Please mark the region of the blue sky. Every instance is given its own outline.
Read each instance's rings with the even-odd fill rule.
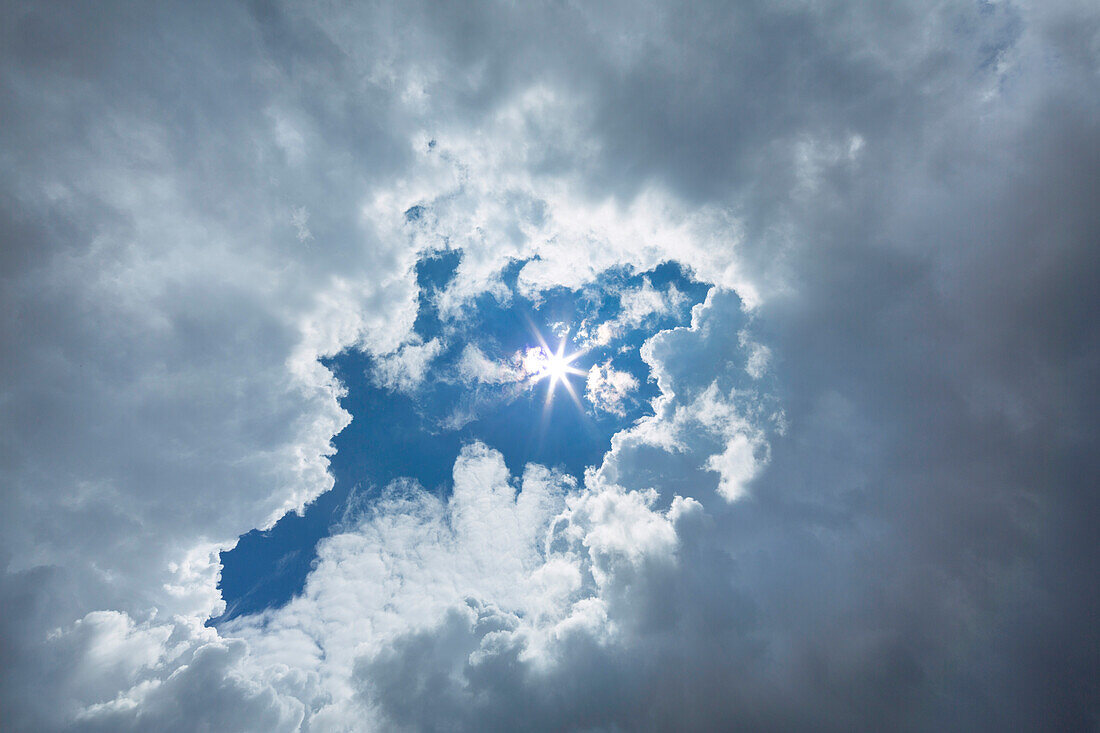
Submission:
[[[605,272],[582,291],[560,288],[541,294],[536,302],[515,293],[503,300],[487,294],[466,306],[456,320],[441,321],[433,300],[449,284],[461,254],[447,251],[424,258],[415,265],[420,292],[414,334],[423,343],[439,338],[444,343],[423,380],[410,395],[378,382],[373,358],[352,348],[325,361],[348,390],[341,403],[353,420],[333,441],[335,452],[331,464],[336,486],[310,504],[302,515],[288,514],[269,530],[246,533],[232,550],[222,553],[221,591],[228,607],[223,619],[283,605],[300,590],[316,557],[315,542],[368,508],[383,487],[399,478],[412,478],[431,492],[446,496],[450,491],[452,468],[462,446],[480,440],[501,452],[507,468],[516,476],[531,462],[557,468],[581,479],[587,466],[597,466],[610,446],[610,436],[652,412],[650,404],[659,392],[639,351],[644,341],[658,331],[690,324],[691,308],[704,300],[708,285],[694,281],[675,264],[666,264],[645,273]],[[586,375],[567,375],[580,399],[575,402],[561,384],[550,394],[548,379],[493,385],[472,384],[458,375],[458,362],[469,347],[475,347],[490,360],[504,365],[515,354],[539,347],[541,338],[555,351],[564,341],[566,355],[581,352],[573,364]],[[637,384],[611,412],[604,403],[594,404],[585,394],[587,371],[597,364],[631,375]],[[615,321],[624,311],[621,294],[654,291],[656,310],[627,323],[602,345],[575,335]],[[523,262],[505,269],[502,280],[512,293]],[[460,428],[446,423],[456,412],[469,413]]]

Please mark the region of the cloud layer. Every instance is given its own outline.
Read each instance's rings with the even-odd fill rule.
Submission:
[[[13,730],[700,729],[1088,729],[1100,720],[1096,425],[1100,251],[1100,10],[1088,2],[817,3],[791,2],[632,6],[246,3],[163,6],[4,4],[0,49],[0,238],[0,559],[0,723]],[[491,445],[470,443],[456,460],[450,497],[401,482],[325,543],[304,593],[288,605],[214,629],[203,622],[220,611],[217,552],[329,489],[330,440],[347,422],[339,384],[317,358],[358,347],[381,358],[380,382],[414,394],[437,347],[411,338],[417,304],[416,261],[440,249],[462,250],[460,267],[437,301],[442,318],[460,319],[478,296],[510,297],[503,269],[521,263],[516,290],[533,298],[553,286],[584,287],[611,267],[643,272],[672,259],[715,287],[687,326],[656,334],[642,350],[661,391],[651,416],[617,434],[601,464],[573,478],[533,464],[512,477]],[[628,297],[631,328],[670,304],[644,287]],[[464,363],[470,380],[501,381],[472,346]],[[605,408],[629,386],[601,371]]]

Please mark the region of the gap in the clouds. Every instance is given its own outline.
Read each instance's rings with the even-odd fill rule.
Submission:
[[[536,462],[582,477],[585,467],[599,463],[610,446],[611,435],[652,412],[650,403],[659,391],[638,351],[644,340],[658,331],[690,322],[690,308],[704,299],[709,286],[694,280],[673,262],[642,274],[610,269],[580,291],[557,287],[531,299],[518,294],[517,282],[524,262],[514,262],[500,274],[508,296],[484,294],[462,308],[460,315],[441,315],[435,303],[454,277],[461,258],[457,251],[446,251],[422,258],[415,269],[421,296],[414,331],[424,345],[436,338],[441,345],[419,385],[402,393],[380,381],[377,359],[357,350],[348,350],[323,361],[348,389],[341,403],[353,420],[333,441],[336,451],[330,462],[335,486],[309,505],[302,516],[287,514],[268,531],[243,534],[235,548],[222,554],[221,590],[228,610],[211,624],[285,604],[301,591],[315,560],[317,542],[352,521],[355,512],[364,510],[387,484],[400,477],[411,477],[431,492],[448,495],[454,461],[463,445],[479,440],[501,452],[511,473],[518,476],[528,462]],[[552,348],[566,331],[567,354],[587,339],[589,348],[575,363],[586,372],[592,365],[610,363],[615,370],[631,373],[638,385],[616,412],[597,409],[584,398],[585,377],[570,376],[583,410],[560,385],[550,406],[546,406],[547,382],[475,382],[459,368],[468,348],[476,349],[492,364],[507,364],[526,349],[537,345],[540,332]],[[668,307],[638,322],[617,320],[624,309],[622,293],[635,293],[635,310],[662,301]],[[607,343],[594,343],[595,327],[602,323],[619,324]]]

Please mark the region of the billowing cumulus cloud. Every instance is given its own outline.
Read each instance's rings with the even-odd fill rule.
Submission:
[[[1100,8],[1074,0],[917,3],[765,2],[631,5],[286,3],[268,1],[174,5],[7,3],[0,11],[0,349],[0,728],[15,730],[1085,730],[1100,717],[1096,427],[1100,250]],[[624,400],[656,384],[647,414],[618,426],[601,459],[574,476],[557,466],[511,465],[468,415],[449,427],[466,432],[443,489],[398,478],[339,514],[301,591],[288,603],[206,627],[223,610],[218,553],[330,490],[333,438],[352,421],[382,420],[324,365],[346,349],[370,355],[372,384],[424,411],[421,393],[437,381],[476,391],[518,384],[519,365],[484,333],[453,343],[479,308],[552,302],[563,288],[595,299],[584,339],[596,347],[643,329],[642,347],[587,367],[592,420],[614,417]],[[669,261],[711,288],[682,326],[653,325],[695,301],[654,277],[627,287],[594,286],[610,273],[649,273]],[[428,294],[416,276],[419,261],[457,252],[455,275]],[[418,336],[424,301],[435,309],[439,334]]]
[[[638,381],[631,373],[617,370],[608,361],[601,364],[594,364],[590,369],[587,376],[585,390],[585,397],[598,409],[621,415],[625,412],[623,402],[628,398],[629,394],[637,389]]]

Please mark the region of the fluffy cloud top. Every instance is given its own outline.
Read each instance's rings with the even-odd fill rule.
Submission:
[[[638,380],[629,372],[614,370],[609,361],[602,364],[594,364],[589,370],[586,381],[585,396],[595,408],[608,412],[621,415],[625,412],[623,404],[631,392],[638,388]]]

